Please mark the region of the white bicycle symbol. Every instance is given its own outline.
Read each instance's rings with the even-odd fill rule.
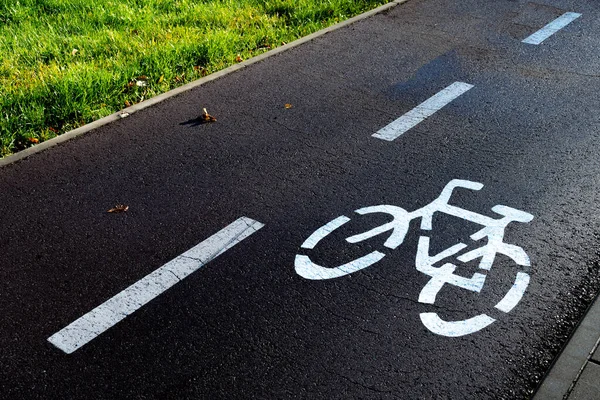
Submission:
[[[479,269],[489,271],[498,252],[512,259],[517,265],[527,268],[518,272],[514,283],[506,295],[494,307],[506,313],[510,312],[520,301],[529,283],[528,269],[531,260],[521,247],[503,242],[505,229],[511,221],[527,223],[534,219],[531,214],[507,206],[497,205],[490,209],[503,217],[495,219],[448,204],[452,192],[458,187],[473,190],[480,190],[484,184],[470,181],[454,179],[447,184],[438,198],[422,208],[409,212],[397,206],[383,205],[362,208],[354,211],[359,214],[386,213],[393,217],[392,221],[363,233],[349,237],[345,240],[350,243],[357,243],[389,231],[392,232],[383,245],[390,249],[395,249],[402,244],[409,228],[410,221],[421,217],[421,230],[432,230],[432,221],[434,213],[438,212],[464,219],[484,227],[469,237],[475,241],[487,238],[487,244],[458,256],[458,260],[464,263],[480,258]],[[445,263],[439,267],[434,267],[435,264],[462,251],[467,245],[459,243],[433,256],[429,255],[430,237],[420,235],[415,261],[417,270],[431,277],[420,293],[418,301],[427,304],[434,304],[437,294],[446,283],[475,292],[480,292],[487,276],[478,272],[469,278],[453,274],[457,266],[451,263]],[[319,280],[341,277],[368,267],[381,260],[386,255],[378,251],[373,252],[343,265],[331,268],[321,266],[313,262],[308,256],[297,254],[295,260],[295,269],[298,274],[306,279]],[[485,314],[458,321],[444,321],[435,313],[428,312],[420,314],[421,321],[431,331],[439,335],[455,337],[474,333],[493,323],[495,319]],[[351,218],[340,216],[318,229],[300,246],[304,249],[312,249],[325,237],[348,222]]]

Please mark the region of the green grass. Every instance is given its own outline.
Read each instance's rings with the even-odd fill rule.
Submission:
[[[0,156],[7,155],[62,133],[235,63],[246,59],[387,2],[387,0],[81,0],[0,0]]]

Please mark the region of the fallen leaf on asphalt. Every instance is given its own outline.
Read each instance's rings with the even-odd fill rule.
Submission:
[[[287,109],[291,109],[293,107],[292,104],[287,103],[283,106]]]
[[[109,213],[115,213],[126,212],[129,208],[129,206],[121,204],[119,204],[115,206],[115,207],[108,210]]]
[[[217,120],[214,116],[210,115],[207,111],[206,108],[203,108],[203,113],[201,116],[202,121],[207,122],[216,122]]]

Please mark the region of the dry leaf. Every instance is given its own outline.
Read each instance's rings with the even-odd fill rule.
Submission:
[[[129,206],[121,204],[119,204],[115,206],[115,207],[108,210],[109,213],[115,213],[126,212],[129,208]]]
[[[76,54],[79,50],[75,48],[74,48],[71,53],[73,57],[74,56],[76,55]]]
[[[242,62],[243,60],[240,55],[237,55],[235,60],[237,61],[235,62]]]
[[[34,137],[32,137],[28,139],[29,141],[30,142],[34,144],[35,144],[39,143],[39,139]]]
[[[158,81],[158,83],[161,83],[164,79],[164,75],[161,75]]]
[[[124,104],[126,107],[130,107],[131,105],[131,103],[130,102],[126,100]]]
[[[217,120],[214,116],[210,115],[207,111],[206,108],[203,108],[203,113],[201,116],[202,121],[207,122],[216,122]]]
[[[208,73],[207,69],[198,65],[197,65],[193,67],[196,73],[198,73],[202,76],[208,75],[206,74]]]
[[[283,106],[287,109],[291,109],[293,107],[292,104],[288,103],[287,103]]]

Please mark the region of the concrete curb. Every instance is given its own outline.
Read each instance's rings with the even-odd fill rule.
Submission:
[[[600,341],[600,297],[596,297],[592,304],[588,309],[583,319],[577,327],[566,345],[537,389],[532,399],[535,400],[558,400],[567,399],[574,388],[582,373],[595,351]]]
[[[75,129],[37,145],[0,159],[0,168],[15,162],[82,135],[100,127],[129,116],[134,113],[159,103],[165,100],[222,77],[285,51],[296,47],[326,34],[377,14],[404,3],[409,0],[395,0],[388,3],[344,21],[323,29],[257,56],[214,73],[139,103]]]

